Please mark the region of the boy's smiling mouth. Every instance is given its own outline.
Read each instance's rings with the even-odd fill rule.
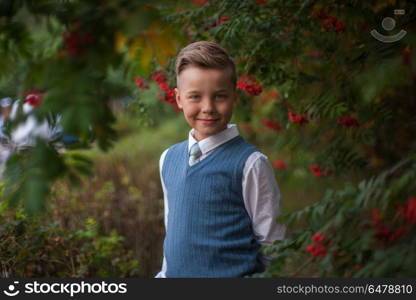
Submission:
[[[205,124],[209,124],[207,125],[212,124],[215,122],[219,120],[220,119],[197,119],[197,121],[200,121],[204,123]]]

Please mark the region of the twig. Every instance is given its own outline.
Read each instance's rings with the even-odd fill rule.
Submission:
[[[296,271],[289,275],[290,277],[294,277],[298,275],[303,268],[308,264],[312,262],[313,258],[314,257],[310,257],[309,260],[308,260],[296,270]]]
[[[405,159],[396,164],[395,166],[390,169],[386,171],[386,175],[389,176],[393,174],[393,173],[397,171],[397,169],[398,169],[409,162],[413,160],[413,158],[411,157],[409,157]]]

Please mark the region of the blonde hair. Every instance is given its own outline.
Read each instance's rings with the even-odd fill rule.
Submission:
[[[204,41],[199,41],[190,44],[181,50],[178,55],[176,59],[175,68],[176,77],[178,77],[183,70],[190,66],[194,66],[203,68],[207,68],[224,70],[228,68],[231,70],[231,81],[234,88],[237,80],[236,70],[234,62],[228,54],[225,49],[218,44],[214,42]]]

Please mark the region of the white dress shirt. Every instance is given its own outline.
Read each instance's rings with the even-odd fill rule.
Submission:
[[[15,127],[11,133],[11,141],[16,148],[20,149],[34,146],[37,138],[41,138],[45,140],[49,140],[51,135],[51,128],[46,120],[39,122],[33,114],[34,107],[26,102],[24,102],[22,106],[22,110],[24,115],[28,115],[25,121],[20,123]],[[18,100],[13,104],[10,115],[10,119],[12,120],[16,119],[17,115],[18,108],[20,104],[20,100]]]
[[[261,245],[270,245],[276,240],[283,240],[286,229],[285,225],[276,223],[276,219],[281,213],[280,191],[276,182],[274,171],[266,156],[260,152],[256,151],[249,156],[245,163],[243,171],[242,188],[244,204],[252,223],[254,233],[257,240]],[[199,141],[199,146],[202,153],[200,160],[202,160],[212,153],[215,148],[239,135],[236,124],[229,124],[228,128],[214,135]],[[167,225],[168,211],[168,195],[163,181],[162,172],[164,161],[168,148],[161,155],[159,164],[161,181],[164,195],[164,222],[166,231],[168,230]],[[166,260],[164,256],[161,271],[154,277],[159,278],[165,278],[166,270]],[[194,143],[198,142],[193,136],[193,129],[189,132],[188,143],[188,152]]]

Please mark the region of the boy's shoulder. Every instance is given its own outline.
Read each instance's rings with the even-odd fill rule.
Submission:
[[[185,140],[177,143],[176,143],[170,146],[167,149],[166,148],[164,152],[166,152],[170,150],[178,149],[179,148],[186,147],[188,143],[188,139]]]
[[[185,141],[179,142],[170,146],[163,151],[161,155],[161,159],[165,157],[168,151],[172,150],[173,149],[177,149],[182,147],[186,147],[187,143],[188,145],[188,140],[183,140]]]
[[[246,158],[245,166],[249,169],[254,168],[252,167],[261,168],[268,167],[270,166],[270,162],[268,156],[264,153],[256,146],[248,141],[242,137],[242,140],[245,144],[249,154]]]

